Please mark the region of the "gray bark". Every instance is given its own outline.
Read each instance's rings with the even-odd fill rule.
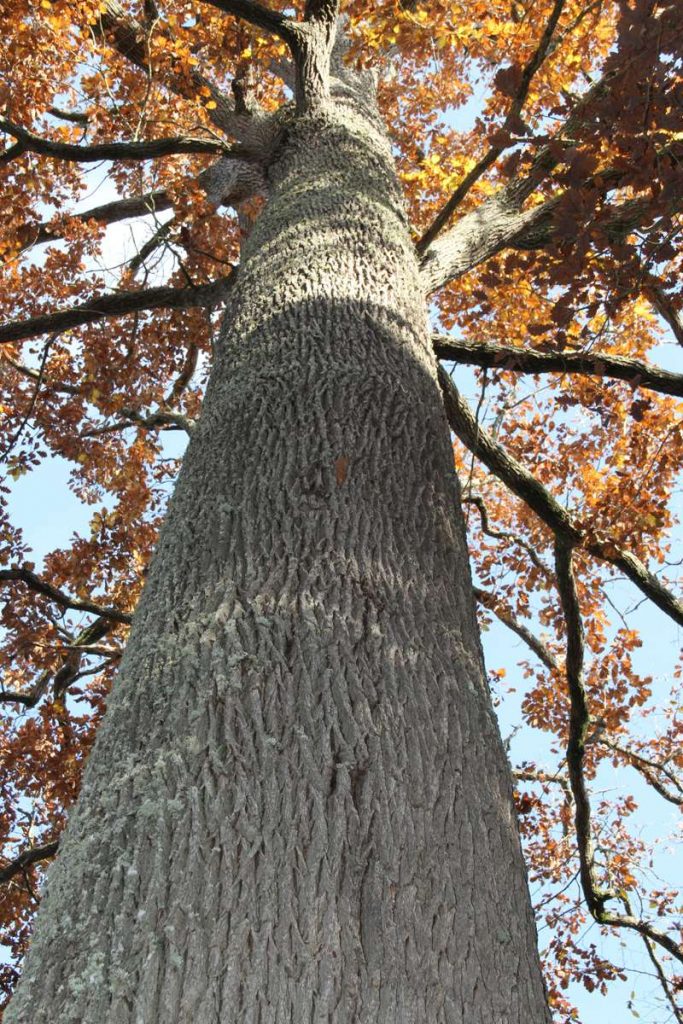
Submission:
[[[42,906],[22,982],[7,1014],[6,1024],[257,1024],[359,1024],[547,1024],[549,1018],[537,959],[535,934],[511,798],[511,784],[485,681],[455,475],[428,327],[424,289],[409,235],[388,141],[367,105],[346,86],[333,104],[312,116],[292,118],[270,171],[270,199],[247,241],[199,424],[194,431],[113,694]]]

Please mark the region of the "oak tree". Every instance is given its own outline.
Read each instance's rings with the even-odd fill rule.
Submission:
[[[613,582],[682,625],[672,545],[683,440],[683,377],[657,363],[663,341],[683,344],[680,285],[683,190],[683,9],[677,0],[347,0],[310,0],[298,6],[242,0],[8,0],[0,13],[2,343],[2,642],[0,830],[6,853],[0,876],[5,998],[24,972],[5,1021],[352,1021],[537,1022],[577,1020],[568,985],[604,992],[624,971],[585,934],[587,922],[642,948],[660,987],[662,1014],[681,1020],[676,891],[657,877],[652,849],[640,835],[629,771],[667,808],[682,804],[679,698],[637,668],[638,622],[622,613]],[[71,489],[91,513],[89,526],[37,564],[12,513],[11,490],[56,458],[71,468]],[[501,673],[484,670],[474,608],[484,629],[494,618],[525,645],[523,721],[547,736],[551,762],[525,755],[509,767],[490,701],[505,698]],[[140,222],[148,234],[119,267],[105,266],[112,225]],[[104,203],[85,196],[102,166],[116,196]],[[625,791],[602,793],[604,772],[621,765]],[[533,886],[546,988],[541,980],[526,869]],[[60,848],[45,893],[42,873]]]

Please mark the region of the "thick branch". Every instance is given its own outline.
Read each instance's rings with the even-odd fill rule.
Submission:
[[[556,201],[552,200],[527,210],[520,210],[506,201],[506,194],[502,193],[485,201],[476,209],[462,216],[447,233],[434,241],[424,252],[421,262],[421,275],[427,294],[431,294],[446,283],[461,276],[507,247],[515,247],[516,240],[523,239],[540,222],[548,222]]]
[[[126,219],[162,212],[172,207],[172,201],[165,190],[156,190],[138,197],[133,197],[107,203],[79,213],[70,215],[71,219],[84,222],[93,221],[105,225],[116,223]],[[60,228],[52,228],[45,223],[38,226],[34,237],[30,237],[30,228],[21,228],[22,234],[27,236],[27,245],[37,245],[47,243],[63,236]]]
[[[598,352],[544,352],[531,349],[494,345],[484,342],[473,342],[442,335],[433,335],[432,339],[437,358],[487,368],[528,373],[574,373],[590,376],[610,377],[626,381],[633,387],[642,387],[683,398],[683,376],[649,365],[642,361]]]
[[[0,683],[0,702],[19,704],[28,709],[35,707],[45,694],[47,692],[52,674],[51,670],[46,670],[39,676],[37,681],[29,691],[7,690]]]
[[[60,842],[56,840],[49,843],[39,846],[29,848],[23,851],[20,855],[0,869],[0,885],[5,884],[18,874],[23,873],[26,869],[34,864],[50,859],[56,855]]]
[[[141,69],[147,75],[152,76],[153,70],[148,60],[149,55],[145,42],[148,32],[142,24],[129,16],[127,12],[117,0],[103,0],[102,11],[98,22],[93,27],[101,33],[108,44],[118,51],[122,56]],[[229,133],[238,135],[245,119],[236,115],[233,105],[210,80],[204,77],[199,70],[193,67],[189,79],[184,75],[165,77],[164,84],[177,95],[194,102],[197,94],[203,89],[208,89],[211,98],[216,106],[207,110],[208,116],[216,126]]]
[[[513,457],[480,425],[476,422],[470,410],[461,397],[454,383],[443,368],[439,366],[439,379],[444,395],[447,416],[451,428],[471,451],[539,516],[553,531],[575,543],[581,542],[582,533],[569,514],[529,472]]]
[[[566,626],[567,646],[565,669],[570,703],[569,731],[566,755],[569,779],[574,799],[576,836],[580,862],[580,874],[585,899],[592,914],[600,921],[605,902],[616,894],[599,886],[595,865],[595,851],[592,835],[590,803],[583,768],[585,749],[590,723],[590,716],[583,676],[584,648],[584,634],[572,564],[572,546],[558,536],[555,549],[558,589]]]
[[[134,409],[121,409],[124,418],[110,424],[88,430],[80,436],[88,438],[116,432],[138,426],[146,430],[164,429],[183,430],[190,436],[195,426],[194,420],[180,413],[166,412],[160,410],[145,417]]]
[[[86,126],[90,120],[90,115],[81,112],[64,110],[55,106],[49,106],[47,112],[52,116],[57,119]]]
[[[677,622],[683,626],[683,605],[636,556],[610,541],[599,541],[591,537],[589,531],[566,510],[556,500],[537,479],[512,456],[477,422],[443,367],[439,367],[439,380],[443,391],[447,417],[451,428],[471,451],[514,493],[526,503],[553,532],[566,543],[582,546],[584,550],[620,569],[653,603]]]
[[[644,920],[630,914],[622,915],[605,910],[605,903],[618,895],[615,891],[602,889],[599,884],[595,864],[595,854],[592,836],[590,803],[585,781],[583,765],[590,724],[590,717],[583,677],[584,635],[572,562],[572,545],[560,538],[556,538],[556,568],[560,598],[565,619],[567,635],[566,674],[570,703],[569,735],[566,754],[570,784],[574,798],[576,835],[580,862],[580,874],[584,896],[591,913],[599,923],[633,930],[664,948],[683,963],[683,950],[671,937]]]
[[[128,624],[132,621],[132,616],[111,607],[102,606],[95,602],[73,598],[62,591],[43,580],[31,571],[25,568],[0,570],[0,582],[22,581],[33,591],[43,595],[65,608],[92,613],[101,617]]]
[[[26,151],[26,147],[21,143],[17,142],[0,154],[0,166],[10,162],[22,155]]]
[[[335,23],[338,15],[339,7],[339,0],[306,0],[305,11],[305,20],[308,22],[316,21],[331,24]]]
[[[243,201],[253,195],[262,194],[265,184],[262,172],[255,162],[246,163],[238,159],[217,161],[198,175],[196,181],[205,191],[210,202],[218,206],[229,206]],[[117,200],[79,213],[70,215],[72,219],[84,222],[93,221],[100,224],[108,225],[127,219],[162,212],[172,207],[173,201],[166,190],[156,190],[140,196]],[[27,246],[43,244],[62,237],[62,229],[46,223],[33,228],[27,227],[20,229],[20,236]]]
[[[285,41],[291,47],[296,48],[299,38],[299,27],[297,23],[279,13],[252,0],[204,0],[213,6],[225,12],[243,20],[277,36]]]
[[[524,211],[522,204],[560,159],[556,150],[543,150],[536,159],[533,170],[526,178],[514,181],[480,204],[478,208],[462,216],[451,229],[428,246],[422,255],[422,277],[428,294],[457,278],[506,248],[533,250],[547,247],[562,239],[562,229],[555,225],[554,214],[569,192],[559,193]],[[627,200],[620,204],[606,204],[601,208],[599,226],[609,240],[619,241],[651,216],[652,201],[641,197]],[[624,180],[623,168],[606,167],[598,170],[582,183],[582,187],[598,189],[601,195],[620,187]],[[668,203],[669,215],[678,212],[683,206],[683,191],[679,190]],[[662,149],[658,156],[679,159],[680,142]],[[593,95],[600,82],[588,92]],[[576,109],[582,109],[584,98]]]
[[[0,326],[0,342],[14,342],[83,325],[110,316],[122,316],[132,312],[162,308],[186,308],[196,306],[212,306],[222,301],[233,281],[234,273],[208,284],[195,287],[177,288],[168,286],[146,289],[134,292],[118,292],[95,297],[86,303],[73,308],[20,321],[12,321]]]
[[[192,154],[213,153],[245,160],[256,159],[247,148],[238,144],[231,145],[214,140],[177,137],[141,141],[101,143],[88,146],[58,142],[40,137],[21,126],[0,118],[0,128],[20,142],[25,150],[60,160],[85,163],[106,160],[144,160],[186,153]]]
[[[683,345],[683,311],[676,306],[672,299],[666,292],[659,281],[651,274],[647,274],[644,289],[645,294],[656,310],[669,326],[679,345]]]

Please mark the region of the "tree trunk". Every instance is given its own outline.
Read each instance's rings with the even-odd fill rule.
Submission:
[[[122,666],[41,911],[25,972],[6,1024],[309,1024],[545,1024],[549,1019],[537,958],[535,932],[512,804],[509,773],[486,687],[451,449],[429,341],[426,306],[387,138],[371,111],[347,95],[321,114],[291,120],[270,169],[270,198],[248,241],[216,355],[202,417],[188,450]]]

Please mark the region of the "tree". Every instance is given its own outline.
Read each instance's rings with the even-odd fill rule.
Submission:
[[[474,612],[499,618],[533,650],[523,714],[564,750],[557,772],[526,761],[514,773],[531,877],[546,886],[542,919],[557,930],[544,955],[550,1000],[558,1020],[576,1019],[562,989],[572,977],[601,990],[620,970],[577,936],[584,916],[644,944],[669,1011],[679,1020],[672,890],[642,887],[642,845],[628,831],[631,795],[592,807],[591,790],[607,762],[629,765],[670,804],[682,802],[675,694],[654,738],[635,730],[653,684],[632,667],[640,636],[627,620],[613,628],[604,609],[616,573],[680,625],[683,606],[665,574],[682,435],[676,414],[683,378],[647,360],[664,328],[682,343],[677,246],[683,198],[680,40],[683,12],[674,1],[499,3],[352,3],[314,0],[297,12],[244,0],[136,5],[44,1],[2,14],[14,60],[2,63],[4,216],[4,460],[18,481],[50,454],[72,461],[74,489],[95,511],[90,533],[34,565],[6,508],[2,528],[6,588],[2,831],[12,849],[4,868],[4,927],[16,961],[24,954],[37,898],[36,875],[61,846],[8,1021],[420,1020],[549,1021],[505,755],[490,703]],[[154,215],[154,232],[122,269],[115,289],[93,266],[105,229],[118,221]],[[85,188],[83,166],[107,160],[119,198],[78,212],[59,212]],[[480,367],[481,397],[474,413],[438,359]],[[168,429],[191,435],[150,571],[146,571],[177,466],[162,438]],[[493,91],[470,130],[447,121],[481,80]],[[478,580],[473,589],[468,569],[463,500]],[[583,904],[567,891],[578,875]]]

